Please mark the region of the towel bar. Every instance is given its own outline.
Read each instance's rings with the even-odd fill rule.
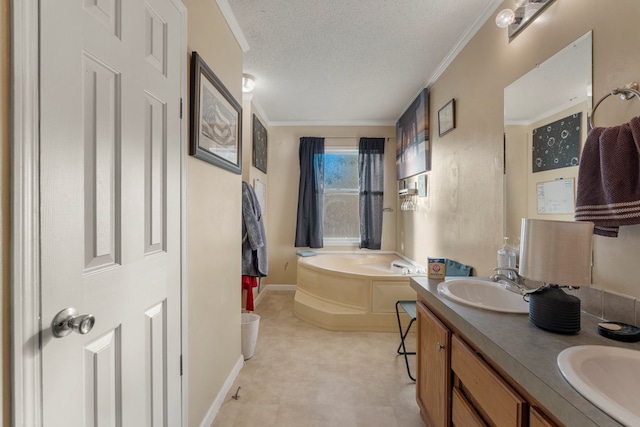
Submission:
[[[627,84],[624,88],[618,88],[614,89],[610,92],[603,96],[595,105],[593,109],[591,114],[588,119],[589,123],[589,130],[594,128],[593,118],[596,110],[599,105],[607,98],[612,95],[621,95],[621,99],[625,100],[629,100],[635,96],[640,100],[640,93],[638,90],[639,87],[637,82],[632,82]]]

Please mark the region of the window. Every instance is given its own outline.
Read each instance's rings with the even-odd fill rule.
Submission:
[[[324,243],[343,243],[359,242],[360,227],[359,222],[359,192],[358,169],[358,148],[340,148],[332,147],[325,149],[324,184],[324,210],[323,215]]]

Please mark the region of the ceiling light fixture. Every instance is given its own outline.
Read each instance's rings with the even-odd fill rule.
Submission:
[[[249,74],[243,74],[242,79],[242,92],[244,93],[248,93],[252,91],[255,87],[255,85],[256,85],[254,76],[253,76]]]

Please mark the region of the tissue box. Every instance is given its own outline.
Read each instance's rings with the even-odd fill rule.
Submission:
[[[428,258],[428,279],[437,279],[444,280],[445,276],[446,266],[446,258]]]

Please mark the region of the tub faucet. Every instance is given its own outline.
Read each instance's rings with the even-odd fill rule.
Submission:
[[[394,267],[402,269],[401,270],[401,274],[404,275],[411,274],[412,270],[409,265],[396,261],[392,261],[391,266],[392,270]]]
[[[495,282],[501,282],[505,283],[505,289],[518,294],[525,295],[537,291],[539,288],[532,289],[525,286],[525,278],[519,275],[517,269],[509,267],[502,267],[498,268],[494,268],[494,274],[489,278]]]

